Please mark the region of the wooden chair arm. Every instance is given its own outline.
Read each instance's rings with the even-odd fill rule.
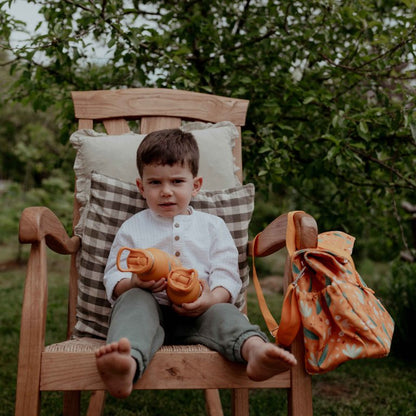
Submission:
[[[47,312],[48,289],[47,262],[47,247],[60,254],[75,254],[80,245],[80,237],[69,237],[64,227],[54,213],[46,207],[28,207],[22,213],[19,226],[19,241],[24,244],[31,244],[31,249],[28,261],[22,308],[20,336],[18,381],[17,390],[24,390],[27,380],[40,380],[41,368],[41,355],[44,349]],[[30,403],[36,403],[40,394],[37,390],[32,392],[27,399]]]
[[[22,213],[19,225],[19,241],[23,244],[29,244],[38,243],[45,239],[47,246],[54,251],[60,254],[71,254],[76,253],[80,245],[80,238],[76,236],[69,237],[65,229],[60,221],[54,213],[49,209],[45,207],[27,207]]]
[[[282,214],[266,227],[260,234],[258,238],[256,256],[261,257],[269,255],[279,250],[285,246],[286,242],[287,214]],[[297,212],[294,216],[296,231],[296,249],[309,248],[313,248],[317,246],[318,228],[315,219],[310,215],[303,212]],[[252,242],[249,242],[248,249],[248,253],[251,257],[253,250],[253,246]]]

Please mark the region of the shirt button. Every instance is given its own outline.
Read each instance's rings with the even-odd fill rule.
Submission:
[[[175,241],[177,241],[181,238],[179,236],[175,236],[174,240],[175,238]]]
[[[180,256],[180,252],[178,250],[176,253],[175,251],[175,256],[178,257]]]
[[[174,226],[175,228],[179,228],[180,226],[180,224],[179,223],[175,223]]]

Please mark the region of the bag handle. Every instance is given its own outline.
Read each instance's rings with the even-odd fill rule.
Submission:
[[[265,299],[257,274],[255,264],[255,255],[257,251],[258,234],[253,240],[252,261],[252,267],[253,283],[258,297],[259,305],[261,311],[267,327],[271,334],[275,339],[277,343],[288,347],[293,341],[299,331],[301,320],[300,314],[295,296],[295,288],[292,282],[289,286],[284,299],[281,316],[281,323],[280,327],[272,315]],[[288,213],[288,218],[286,234],[286,245],[290,258],[296,250],[296,230],[294,222],[294,214],[301,211],[293,211]]]

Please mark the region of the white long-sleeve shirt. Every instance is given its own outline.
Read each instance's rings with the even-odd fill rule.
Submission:
[[[223,220],[217,216],[194,210],[190,207],[189,211],[190,215],[179,215],[172,218],[160,217],[149,209],[139,212],[123,223],[118,232],[113,243],[104,273],[104,283],[108,300],[113,304],[113,291],[116,285],[120,280],[131,277],[131,272],[119,272],[116,262],[118,252],[121,247],[139,248],[144,249],[152,247],[158,248],[178,257],[184,267],[197,269],[199,279],[206,280],[211,290],[217,287],[222,287],[229,291],[231,298],[231,303],[234,303],[242,285],[238,267],[238,251],[227,227]],[[165,291],[153,294],[160,304],[170,304]],[[124,259],[128,256],[126,251],[121,259],[123,267],[127,267]]]

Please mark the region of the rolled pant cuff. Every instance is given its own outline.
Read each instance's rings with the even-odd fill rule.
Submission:
[[[234,344],[233,349],[233,355],[235,362],[237,362],[246,363],[247,361],[243,358],[242,353],[242,347],[244,343],[247,339],[252,337],[254,336],[259,337],[265,341],[265,342],[269,342],[269,341],[266,335],[259,331],[249,330],[240,335]]]
[[[132,349],[131,351],[131,355],[136,362],[136,370],[133,379],[133,384],[135,384],[142,376],[145,370],[145,367],[143,363],[143,357],[141,353],[139,351]]]

